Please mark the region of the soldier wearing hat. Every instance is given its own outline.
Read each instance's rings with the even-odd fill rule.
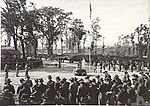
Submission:
[[[63,78],[62,78],[61,82],[66,86],[67,86],[69,90],[69,86],[70,84],[65,77]]]
[[[19,69],[21,66],[21,64],[20,66],[17,62],[15,67],[16,69],[16,77],[19,77],[18,73],[19,75]]]
[[[120,85],[117,87],[119,91],[118,94],[117,98],[118,102],[117,104],[120,105],[127,105],[128,104],[128,100],[129,96],[128,94],[124,89],[122,85]]]
[[[29,65],[27,63],[25,66],[25,77],[28,77],[30,75],[28,73],[29,69]]]
[[[127,88],[127,92],[129,96],[127,97],[129,97],[128,104],[128,105],[132,105],[131,104],[136,102],[136,93],[134,88],[130,86],[132,85],[129,81],[127,84],[126,82]]]
[[[42,98],[42,93],[40,92],[38,87],[35,87],[33,92],[30,97],[31,99],[31,104],[40,105],[42,103],[42,99],[41,96]]]
[[[98,96],[99,94],[98,89],[96,84],[96,80],[93,78],[90,84],[89,89],[90,103],[90,104],[94,105],[98,105]]]
[[[5,79],[8,78],[8,71],[9,73],[8,65],[6,63],[4,69],[5,75]]]
[[[33,85],[32,90],[32,92],[34,92],[36,88],[37,88],[39,84],[38,79],[34,79],[35,83],[35,85]]]
[[[10,84],[12,82],[10,78],[7,78],[5,84],[5,85],[3,89],[3,90],[7,89],[13,94],[15,94],[15,91],[14,86]]]
[[[114,77],[114,81],[115,80],[117,85],[122,85],[122,82],[118,75],[115,75]]]
[[[46,97],[48,97],[48,100],[50,105],[54,105],[55,103],[55,99],[57,92],[55,88],[54,87],[54,83],[51,83],[46,90],[45,95],[46,93]]]
[[[101,82],[99,86],[99,92],[101,93],[101,97],[99,99],[99,103],[102,105],[106,105],[106,93],[108,88],[106,82],[105,84],[103,78],[100,79]]]
[[[12,93],[9,92],[9,89],[5,89],[2,95],[2,98],[0,100],[0,105],[4,106],[7,105],[15,105],[15,104]]]
[[[73,77],[71,78],[70,79],[71,82],[69,86],[70,96],[70,102],[73,106],[74,105],[77,103],[76,100],[77,96],[78,84]]]
[[[40,84],[38,86],[39,91],[43,94],[43,92],[44,94],[47,88],[47,86],[42,82],[44,82],[43,78],[40,78],[39,80]]]
[[[56,83],[52,80],[52,76],[50,74],[48,77],[47,87],[53,83]]]
[[[78,103],[81,104],[88,104],[89,100],[88,99],[89,91],[85,85],[85,82],[81,81],[79,86],[78,89],[77,93],[78,99]]]
[[[61,104],[69,104],[69,87],[68,86],[70,85],[67,85],[66,80],[66,78],[63,78],[61,82],[61,85],[59,91],[61,100]]]
[[[29,76],[25,77],[27,78],[26,81],[26,82],[29,86],[30,87],[34,86],[33,85],[32,81]]]
[[[20,90],[19,95],[19,102],[21,105],[30,104],[30,99],[31,91],[29,86],[25,83],[23,83],[23,89]]]
[[[137,90],[139,84],[138,80],[138,76],[137,75],[133,75],[132,82],[133,82],[133,86],[134,90]]]
[[[144,79],[142,78],[139,79],[139,84],[137,89],[138,95],[143,97],[145,101],[148,99],[148,94],[147,96],[148,92],[148,91],[144,84]]]
[[[23,89],[23,85],[24,87],[23,83],[26,83],[23,81],[25,81],[22,77],[20,80],[20,84],[17,89],[17,94],[19,94],[20,90]]]

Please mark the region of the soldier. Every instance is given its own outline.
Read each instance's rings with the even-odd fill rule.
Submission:
[[[101,98],[99,95],[99,101],[100,99],[99,104],[104,105],[106,105],[106,94],[108,87],[107,89],[107,84],[105,83],[104,82],[103,78],[100,79],[101,83],[99,86],[99,91],[101,94]]]
[[[71,83],[69,86],[70,96],[70,103],[73,105],[77,104],[76,103],[77,93],[78,87],[78,83],[74,80],[76,79],[72,78],[70,79]]]
[[[144,97],[142,98],[146,101],[148,98],[148,91],[144,84],[144,79],[142,78],[140,78],[139,81],[138,89],[137,90],[139,96]]]
[[[5,75],[5,79],[8,78],[8,73],[9,71],[7,63],[4,68]]]
[[[128,97],[129,97],[127,92],[126,92],[122,86],[123,85],[119,85],[118,88],[119,91],[117,99],[118,101],[118,105],[120,106],[129,104],[128,103]]]
[[[64,79],[66,78],[62,79],[61,83],[61,87],[60,87],[59,91],[62,102],[61,104],[69,104],[69,88],[67,84],[66,83],[66,79]]]
[[[28,72],[29,70],[29,65],[27,63],[25,66],[25,77],[29,76]]]
[[[57,76],[56,79],[56,81],[54,85],[55,88],[57,93],[56,96],[56,104],[60,104],[59,101],[60,103],[59,98],[59,91],[61,84],[61,80],[59,76]]]
[[[128,105],[132,105],[131,104],[136,102],[136,94],[134,88],[131,87],[131,83],[129,82],[125,85],[127,85],[127,92],[129,96],[127,97],[129,97],[128,104]]]
[[[19,95],[19,102],[21,105],[25,105],[30,104],[30,99],[31,91],[29,86],[25,83],[23,83],[23,89],[20,90]]]
[[[10,78],[7,78],[5,84],[5,85],[3,89],[3,91],[6,89],[10,90],[8,91],[11,92],[13,94],[15,94],[15,90],[13,85],[9,84],[12,82]]]
[[[133,86],[134,90],[137,90],[139,84],[138,79],[139,78],[138,75],[134,74],[132,76],[134,77],[132,78]]]
[[[3,96],[0,101],[0,105],[4,106],[7,105],[15,105],[15,104],[12,93],[9,92],[9,89],[5,89],[3,93]]]
[[[21,77],[20,82],[21,84],[19,86],[17,90],[17,94],[19,94],[20,90],[23,89],[23,84],[25,80],[22,78]]]
[[[58,92],[61,85],[60,82],[61,80],[59,76],[57,76],[56,79],[56,81],[54,86],[57,92]]]
[[[30,87],[34,86],[33,85],[32,81],[29,76],[25,77],[27,78],[26,82],[29,86]]]
[[[34,91],[33,92],[30,97],[31,99],[31,103],[36,105],[40,105],[42,102],[42,93],[40,92],[38,87],[35,87]]]
[[[35,85],[33,85],[32,90],[33,93],[38,86],[40,84],[38,83],[38,79],[35,79]]]
[[[19,77],[19,74],[18,76],[19,72],[20,65],[17,63],[15,69],[16,67],[16,77]]]
[[[47,88],[47,86],[42,82],[44,82],[43,78],[40,78],[39,80],[40,84],[38,86],[39,91],[43,94],[43,92],[44,94]]]
[[[96,84],[96,80],[94,79],[92,79],[92,80],[89,87],[89,92],[90,100],[90,104],[94,105],[98,105],[98,96],[99,94],[98,89]]]
[[[45,95],[46,93],[46,97],[48,97],[49,105],[53,105],[57,103],[55,103],[55,98],[57,93],[55,88],[54,87],[54,83],[51,83],[46,90]]]
[[[79,104],[88,104],[89,100],[88,101],[88,96],[89,92],[86,86],[85,87],[85,82],[81,81],[79,86],[78,89],[77,93],[78,99]]]
[[[96,83],[98,89],[100,82],[100,76],[98,75],[94,78],[96,78]]]
[[[66,85],[69,90],[69,87],[70,83],[66,81],[68,80],[64,77],[64,79],[63,77],[61,83],[62,81],[65,85],[65,87]]]
[[[116,81],[117,86],[120,85],[122,85],[122,82],[118,75],[115,75],[114,77],[115,83]]]
[[[48,77],[47,87],[49,87],[49,85],[53,84],[51,83],[56,83],[52,80],[52,76],[50,74]]]

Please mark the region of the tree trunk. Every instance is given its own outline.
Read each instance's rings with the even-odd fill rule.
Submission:
[[[37,40],[36,43],[34,47],[34,57],[37,58],[37,49],[38,45],[37,44]]]
[[[24,43],[22,39],[22,37],[20,38],[22,49],[22,53],[24,60],[25,58],[25,52]]]
[[[77,43],[78,49],[78,53],[81,53],[80,44],[80,42]]]
[[[19,50],[17,48],[17,40],[15,36],[16,35],[11,36],[13,37],[14,46],[15,50]]]
[[[48,45],[47,50],[49,57],[52,53],[53,55],[53,41],[49,40],[48,39]]]

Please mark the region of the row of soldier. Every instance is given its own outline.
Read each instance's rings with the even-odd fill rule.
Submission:
[[[56,77],[56,81],[53,81],[53,80],[50,74],[48,77],[48,81],[45,85],[43,78],[37,79],[35,79],[35,84],[33,84],[33,83],[29,76],[28,76],[26,80],[22,78],[20,80],[20,84],[17,89],[17,92],[16,92],[19,96],[19,104],[71,104],[95,104],[107,105],[105,104],[112,105],[130,105],[130,104],[138,102],[136,97],[140,97],[143,98],[139,100],[141,104],[146,102],[149,103],[150,97],[149,92],[150,94],[150,77],[149,73],[143,74],[145,73],[141,73],[142,76],[141,76],[134,74],[131,80],[131,76],[129,76],[128,72],[125,72],[124,78],[121,80],[118,75],[115,75],[113,79],[112,79],[110,74],[106,71],[104,72],[105,76],[104,78],[103,78],[98,75],[94,78],[90,78],[90,76],[87,76],[83,79],[79,79],[75,77],[70,78],[69,81],[65,78]],[[3,97],[0,102],[2,104],[16,104],[14,103],[12,94],[15,94],[15,90],[13,85],[11,85],[11,79],[7,77],[3,91]]]
[[[121,60],[111,59],[113,60],[105,61],[95,61],[93,64],[94,68],[94,72],[102,72],[102,70],[106,70],[106,67],[110,72],[110,70],[117,71],[121,71],[119,72],[126,70],[131,70],[133,72],[135,70],[141,71],[143,70],[145,71],[149,69],[149,68],[146,63],[147,62],[142,62],[141,60],[141,62],[130,60],[131,61],[127,60],[129,61],[125,60]]]

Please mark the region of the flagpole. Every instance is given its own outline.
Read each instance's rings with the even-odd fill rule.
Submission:
[[[150,71],[150,13],[149,16],[149,24],[148,28],[149,26],[148,36],[148,40],[147,53],[148,65],[148,71]],[[149,0],[149,4],[150,4],[150,0]],[[149,9],[150,11],[150,6]]]
[[[91,0],[89,0],[89,3],[90,13],[89,26],[90,26],[89,29],[89,34],[88,32],[90,39],[90,43],[91,43],[91,39],[90,30],[91,25],[90,27],[91,23],[91,19],[92,9],[91,4]],[[91,44],[90,45],[88,49],[89,49],[89,73],[91,69],[91,67],[90,69],[91,65]]]

